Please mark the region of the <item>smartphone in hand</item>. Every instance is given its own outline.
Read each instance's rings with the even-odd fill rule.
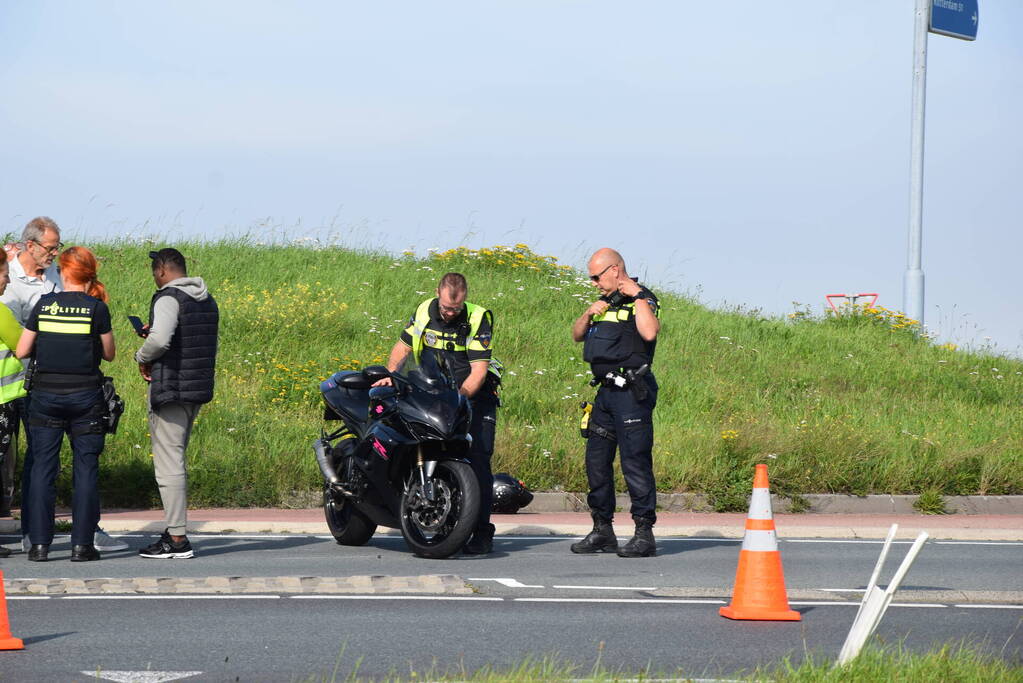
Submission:
[[[145,327],[141,319],[137,316],[131,315],[127,315],[128,319],[135,331],[137,335],[144,338],[144,337],[148,336],[148,332]]]

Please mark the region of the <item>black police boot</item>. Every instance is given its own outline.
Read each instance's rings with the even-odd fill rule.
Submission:
[[[611,522],[601,518],[595,513],[590,513],[594,523],[592,531],[585,538],[571,545],[571,552],[578,554],[591,554],[601,552],[614,552],[618,550],[618,543]]]
[[[495,528],[494,524],[488,524],[485,528],[475,530],[472,536],[463,548],[463,552],[470,555],[479,555],[488,554],[492,551]]]
[[[656,545],[652,529],[653,525],[653,521],[644,518],[634,517],[635,525],[635,534],[623,547],[619,548],[617,554],[621,557],[635,558],[638,557],[650,557],[656,555]]]
[[[48,561],[49,544],[33,544],[28,551],[28,555],[27,559],[30,561],[39,562],[44,562]]]
[[[73,545],[70,561],[74,562],[97,561],[102,557],[93,544]]]

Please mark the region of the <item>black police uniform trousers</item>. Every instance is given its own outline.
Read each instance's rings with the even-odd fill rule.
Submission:
[[[60,466],[60,451],[64,433],[69,435],[73,454],[72,545],[92,544],[100,515],[100,504],[98,486],[98,461],[105,444],[105,434],[102,428],[103,398],[102,390],[97,388],[66,394],[57,394],[36,390],[32,394],[29,411],[29,428],[32,457],[31,483],[28,494],[30,501],[29,537],[32,544],[51,544],[54,533],[54,513],[56,493],[56,479]]]
[[[613,476],[613,465],[616,449],[620,452],[622,472],[630,495],[632,516],[649,520],[652,524],[656,519],[656,494],[652,458],[653,436],[652,413],[656,405],[658,386],[651,372],[640,380],[646,382],[647,396],[640,402],[631,389],[603,385],[598,390],[588,424],[598,426],[607,432],[606,436],[598,436],[592,429],[586,443],[585,464],[590,492],[587,498],[588,506],[602,519],[609,522],[613,519],[615,507],[615,494]]]
[[[472,414],[470,433],[472,440],[469,456],[472,467],[480,486],[480,508],[476,529],[483,530],[490,524],[490,519],[493,495],[493,475],[491,467],[491,461],[494,450],[498,401],[492,395],[483,395],[486,389],[481,388],[477,395],[470,399]]]

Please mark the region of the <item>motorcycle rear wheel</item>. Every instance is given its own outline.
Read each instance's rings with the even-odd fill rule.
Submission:
[[[402,495],[400,523],[403,536],[412,552],[417,556],[434,559],[446,558],[460,550],[468,540],[475,528],[479,511],[480,499],[479,483],[471,467],[463,462],[451,460],[438,461],[433,477],[438,498],[430,504],[422,497],[418,480]]]
[[[374,534],[377,526],[355,508],[349,500],[342,498],[338,499],[328,490],[324,490],[324,511],[327,524],[337,543],[341,545],[356,546],[364,545]]]

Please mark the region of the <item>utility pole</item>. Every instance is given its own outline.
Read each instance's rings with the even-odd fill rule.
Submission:
[[[915,0],[915,19],[911,127],[911,166],[907,266],[904,277],[903,311],[909,318],[918,322],[922,332],[924,323],[924,273],[922,269],[922,231],[926,73],[928,32],[971,41],[976,39],[978,23],[978,0]]]

